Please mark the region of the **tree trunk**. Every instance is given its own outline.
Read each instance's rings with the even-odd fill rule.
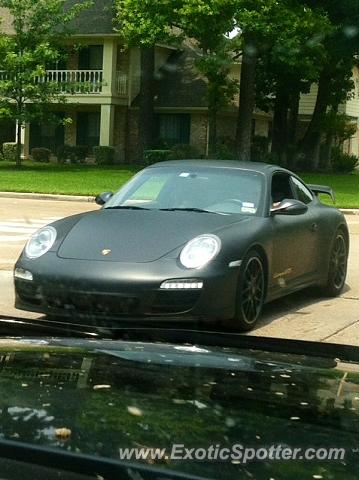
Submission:
[[[302,151],[305,156],[306,164],[311,170],[317,170],[319,163],[320,146],[323,122],[327,111],[330,97],[330,79],[331,81],[330,73],[325,69],[322,73],[319,80],[317,100],[312,118],[302,142]]]
[[[334,136],[331,132],[326,135],[326,139],[325,142],[322,147],[321,152],[321,157],[320,168],[325,172],[331,172],[332,170],[332,162],[331,160],[333,144],[334,144]]]
[[[288,118],[289,100],[289,96],[287,92],[283,89],[279,88],[276,94],[276,98],[274,110],[273,126],[272,153],[277,156],[280,164],[284,166],[286,165],[286,154],[288,143]]]
[[[301,95],[299,90],[293,92],[290,98],[289,116],[288,123],[287,148],[287,168],[292,168],[295,166],[297,151],[297,131],[298,125],[299,111],[300,97]]]
[[[208,145],[209,157],[214,159],[217,152],[217,110],[215,109],[210,109],[208,114],[209,116],[209,120],[208,124],[209,126]]]
[[[16,168],[20,169],[21,167],[21,152],[22,148],[21,135],[21,130],[22,126],[20,122],[17,123],[16,147]]]
[[[245,36],[243,47],[243,54],[240,81],[240,97],[237,123],[236,144],[238,159],[244,161],[250,161],[252,126],[253,113],[255,105],[255,94],[256,74],[257,54],[252,45]]]
[[[142,47],[140,52],[141,58],[141,76],[139,102],[140,109],[139,116],[139,161],[143,162],[143,155],[144,151],[153,147],[155,129],[154,100],[154,81],[155,59],[155,46],[149,47]]]
[[[291,94],[290,103],[289,115],[288,128],[288,145],[293,146],[296,144],[297,132],[299,114],[300,94],[299,90]]]

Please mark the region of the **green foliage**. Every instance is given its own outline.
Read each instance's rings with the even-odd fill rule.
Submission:
[[[47,163],[50,161],[50,157],[52,153],[50,149],[44,148],[33,148],[31,151],[31,155],[34,161]]]
[[[196,159],[201,158],[201,154],[197,148],[191,145],[187,144],[177,144],[172,147],[170,153],[170,159],[176,160],[187,159]]]
[[[343,173],[350,173],[359,165],[359,160],[357,156],[345,153],[344,153],[340,147],[334,147],[332,150],[332,154],[331,158],[332,162],[332,167],[334,172]]]
[[[326,114],[326,116],[322,124],[324,134],[325,133],[332,136],[339,144],[343,144],[345,140],[350,139],[355,133],[357,128],[356,124],[350,123],[350,119],[344,114],[340,114],[332,110]]]
[[[89,147],[80,145],[76,146],[65,145],[58,148],[57,153],[57,158],[59,163],[82,163],[85,159],[89,152]]]
[[[2,146],[2,156],[5,161],[16,161],[17,151],[17,143],[15,142],[4,142]]]
[[[93,148],[93,152],[95,157],[96,163],[99,165],[111,165],[114,163],[115,151],[114,147],[106,146],[97,146]]]
[[[144,153],[144,157],[143,159],[145,164],[148,165],[158,162],[169,160],[171,159],[172,151],[170,150],[145,150]]]

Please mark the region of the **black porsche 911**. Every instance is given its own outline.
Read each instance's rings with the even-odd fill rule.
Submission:
[[[136,319],[223,320],[242,330],[249,330],[256,324],[264,303],[309,286],[318,286],[324,295],[339,295],[345,284],[349,243],[349,235],[344,215],[335,208],[322,204],[317,197],[320,193],[333,194],[329,187],[305,184],[292,172],[276,166],[253,162],[184,160],[158,163],[142,170],[115,194],[105,193],[97,196],[97,203],[104,205],[102,209],[65,218],[41,229],[31,237],[16,264],[14,273],[17,308],[54,316],[117,321]]]

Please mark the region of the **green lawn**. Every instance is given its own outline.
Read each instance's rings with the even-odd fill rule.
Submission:
[[[333,174],[304,174],[300,175],[307,183],[327,185],[333,188],[336,195],[336,206],[339,208],[359,208],[359,172],[354,172],[356,173],[343,175]],[[330,204],[332,203],[328,196],[322,194],[321,198],[323,202]]]
[[[95,195],[104,191],[115,191],[137,172],[142,167],[138,166],[120,165],[112,166],[44,164],[25,161],[21,170],[16,170],[13,163],[0,161],[0,191],[61,194],[76,195]]]
[[[16,170],[14,164],[0,161],[0,191],[26,192],[83,195],[95,195],[103,191],[115,191],[142,167],[139,166],[120,165],[112,166],[95,166],[73,165],[41,164],[26,161],[20,171]],[[302,174],[302,178],[307,182],[328,185],[334,189],[337,197],[337,206],[343,208],[359,208],[359,171],[354,174],[346,175]],[[323,200],[330,202],[329,198],[324,196]]]

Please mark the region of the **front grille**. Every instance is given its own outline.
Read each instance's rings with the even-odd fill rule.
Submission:
[[[114,316],[124,314],[134,314],[139,304],[139,299],[135,297],[106,294],[87,294],[74,292],[70,294],[67,293],[63,294],[54,293],[50,294],[45,294],[44,299],[44,303],[51,309],[64,309],[70,312],[92,314],[109,315]]]
[[[199,299],[201,292],[200,290],[192,290],[184,291],[186,290],[176,291],[165,290],[163,291],[159,291],[155,297],[151,309],[153,314],[158,313],[178,313],[185,312],[192,309],[195,305]]]

